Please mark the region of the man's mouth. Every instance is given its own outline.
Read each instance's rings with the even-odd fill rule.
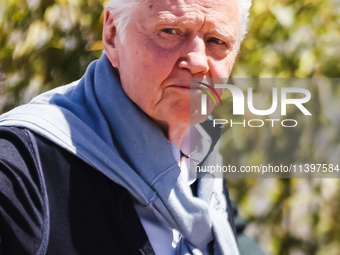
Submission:
[[[190,84],[177,84],[173,85],[170,85],[169,87],[181,89],[186,90],[190,90],[195,88],[191,87],[190,88]]]

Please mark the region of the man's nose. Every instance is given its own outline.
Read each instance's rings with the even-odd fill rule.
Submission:
[[[187,42],[182,45],[181,54],[181,58],[180,56],[178,67],[188,69],[192,74],[205,73],[209,72],[208,60],[206,51],[206,47],[204,39],[199,36],[196,36],[188,39]]]

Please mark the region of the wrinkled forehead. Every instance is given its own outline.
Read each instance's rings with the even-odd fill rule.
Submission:
[[[238,0],[148,0],[146,1],[142,1],[141,5],[138,9],[138,12],[142,15],[138,15],[141,22],[146,21],[161,20],[169,22],[179,22],[184,24],[188,23],[197,24],[205,24],[213,29],[225,26],[234,27],[237,31],[239,20]]]
[[[145,1],[142,1],[142,4],[144,4],[150,8],[148,9],[161,9],[174,10],[187,7],[188,8],[196,7],[198,9],[205,9],[210,10],[208,9],[217,10],[221,10],[221,9],[233,11],[233,10],[238,9],[238,0],[149,0]]]
[[[177,18],[182,18],[182,21],[185,22],[184,18],[188,18],[187,22],[196,22],[191,19],[202,17],[206,19],[212,18],[229,23],[238,23],[238,0],[146,0],[148,1],[142,1],[140,11],[144,12],[144,16],[149,17],[160,15],[164,17],[172,15]]]

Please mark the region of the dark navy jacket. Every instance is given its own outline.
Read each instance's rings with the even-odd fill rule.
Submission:
[[[82,254],[154,254],[152,248],[127,191],[81,160],[47,140],[24,129],[12,127],[0,127],[0,254],[61,254],[65,255]],[[227,192],[228,214],[232,215],[230,200]],[[233,219],[229,217],[230,222],[235,231]]]

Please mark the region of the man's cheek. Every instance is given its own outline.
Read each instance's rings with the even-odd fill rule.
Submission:
[[[231,72],[233,65],[233,61],[230,61],[230,59],[227,59],[222,62],[219,62],[215,63],[213,67],[210,72],[211,74],[211,78],[228,78]]]

